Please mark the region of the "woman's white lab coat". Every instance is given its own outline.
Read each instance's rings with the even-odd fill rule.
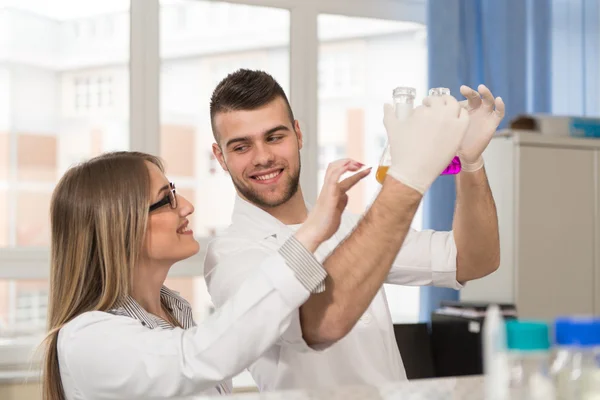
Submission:
[[[291,240],[293,253],[304,252],[299,272],[298,257],[293,261],[282,252],[264,261],[259,272],[245,282],[233,298],[198,326],[186,330],[178,328],[169,330],[148,329],[135,319],[98,311],[84,313],[66,324],[59,332],[58,349],[61,378],[67,399],[131,399],[190,398],[195,395],[217,394],[216,385],[236,375],[249,366],[285,332],[293,321],[292,314],[306,301],[310,294],[325,277],[325,272],[317,261],[295,241]]]

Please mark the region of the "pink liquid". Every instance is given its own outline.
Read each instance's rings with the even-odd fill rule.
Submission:
[[[447,175],[458,174],[461,170],[461,164],[460,160],[458,156],[455,156],[451,162],[448,166],[441,174],[442,175]]]

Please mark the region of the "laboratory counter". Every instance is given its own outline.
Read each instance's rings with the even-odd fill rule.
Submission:
[[[222,400],[226,399],[239,400],[483,400],[483,377],[479,376],[466,377],[423,379],[392,383],[380,387],[360,386],[353,386],[334,388],[323,390],[296,390],[260,393],[256,392],[250,393],[237,393],[227,396],[198,396],[179,398],[179,400]],[[23,399],[23,393],[32,393],[24,398],[39,398],[33,395],[38,390],[34,384],[38,383],[39,373],[29,371],[24,374],[18,374],[0,373],[0,398],[15,399]],[[29,387],[21,385],[18,393],[14,387],[11,393],[10,386],[3,388],[7,394],[2,391],[2,383],[7,384],[11,382],[15,385],[23,382],[25,377],[29,383]],[[15,392],[13,396],[9,394]]]
[[[325,390],[299,390],[259,393],[245,393],[235,394],[226,398],[238,400],[443,400],[483,400],[483,376],[470,376],[467,377],[424,379],[393,383],[378,387],[362,386],[333,388]],[[222,400],[223,397],[216,396],[214,397],[201,397],[206,400]]]

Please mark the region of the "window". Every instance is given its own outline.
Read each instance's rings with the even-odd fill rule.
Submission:
[[[114,33],[114,27],[115,23],[114,19],[109,16],[110,17],[105,17],[103,20],[104,30],[104,34],[108,37],[112,36]]]
[[[35,334],[44,330],[46,326],[46,319],[48,303],[48,285],[46,280],[0,280],[0,333],[4,336],[20,336],[26,334]]]
[[[0,252],[13,248],[47,249],[50,241],[49,218],[50,198],[55,185],[66,169],[74,163],[109,150],[127,149],[129,145],[129,72],[128,57],[121,56],[129,54],[129,0],[108,1],[103,8],[97,1],[62,0],[46,5],[37,1],[21,0],[9,7],[0,9],[3,28],[4,45],[0,49]],[[0,335],[38,332],[45,330],[48,292],[46,279],[0,279]],[[101,21],[114,27],[116,34],[108,47],[90,39],[90,34],[101,35],[97,21]],[[21,270],[0,262],[0,276],[20,275]],[[39,265],[40,271],[46,271],[47,264]]]
[[[78,111],[83,108],[87,108],[86,99],[88,91],[87,88],[89,84],[88,80],[75,79],[74,83],[75,99],[75,109]]]
[[[48,303],[48,292],[46,289],[34,288],[29,289],[22,289],[17,291],[14,318],[14,323],[18,331],[19,330],[39,330],[45,328]]]
[[[360,151],[373,155],[379,152],[386,135],[379,128],[381,103],[398,82],[380,82],[378,65],[396,60],[372,51],[386,43],[389,48],[405,49],[395,42],[403,29],[416,31],[413,42],[420,40],[424,48],[423,26],[371,19],[319,15],[319,10],[424,22],[424,3],[383,1],[355,2],[287,0],[283,2],[268,0],[226,2],[207,0],[52,0],[3,0],[0,9],[0,203],[0,336],[28,336],[22,340],[30,344],[30,335],[41,334],[46,305],[49,232],[48,207],[53,188],[66,169],[73,164],[109,150],[128,149],[157,153],[165,160],[169,177],[176,183],[180,194],[190,199],[197,209],[192,225],[205,251],[208,240],[228,225],[235,197],[232,183],[211,152],[212,137],[208,106],[211,91],[222,78],[238,68],[264,69],[273,75],[285,89],[304,132],[303,169],[303,189],[309,201],[315,199],[320,183],[319,174],[330,161]],[[172,268],[167,284],[192,302],[198,323],[213,311],[202,277],[202,253]],[[370,183],[353,207],[365,208],[369,193],[378,187]],[[425,68],[415,71],[415,81],[426,74]],[[21,359],[28,369],[29,348]],[[360,143],[351,133],[372,140]],[[134,70],[131,97],[129,68]],[[317,21],[319,26],[319,42],[310,40],[315,38]],[[273,4],[284,4],[286,9],[273,8]],[[158,30],[160,43],[152,39]],[[5,359],[0,345],[0,364]],[[130,20],[136,25],[130,33]]]
[[[76,114],[82,114],[86,113],[91,109],[97,109],[95,110],[107,109],[113,105],[113,79],[109,76],[100,76],[96,77],[89,77],[85,78],[79,77],[74,78],[73,83],[74,87],[73,91],[75,99],[74,103]]]
[[[320,171],[325,171],[329,163],[333,160],[344,158],[346,154],[346,143],[341,143],[339,144],[331,144],[323,145],[319,146],[319,150],[318,157],[319,163],[318,163]]]
[[[426,29],[424,25],[410,22],[400,22],[332,15],[318,15],[319,56],[318,99],[319,182],[320,188],[328,164],[336,159],[350,157],[376,168],[386,142],[386,135],[382,121],[383,102],[391,102],[392,88],[403,85],[412,86],[417,89],[418,103],[426,92],[427,62],[425,35]],[[418,321],[419,290],[415,288],[385,285],[394,322]],[[362,213],[375,197],[380,187],[375,178],[375,169],[372,174],[354,188],[349,195],[349,209],[355,213]],[[421,213],[415,217],[415,228],[421,229]]]
[[[365,76],[360,72],[364,69],[364,65],[360,61],[360,55],[362,52],[362,42],[350,40],[346,42],[322,44],[319,63],[319,99],[331,99],[349,97],[360,94],[365,83]]]
[[[194,16],[204,14],[208,24],[182,36],[167,20],[161,25],[161,62],[160,89],[161,146],[160,155],[165,161],[167,174],[177,185],[180,192],[194,203],[197,212],[193,215],[192,226],[197,236],[210,237],[229,224],[235,196],[235,191],[228,174],[223,171],[212,153],[211,146],[214,141],[210,124],[209,103],[212,92],[220,80],[239,68],[263,69],[272,74],[289,94],[289,12],[285,10],[229,4],[220,2],[190,0],[181,2],[161,1],[161,14]],[[174,288],[183,287],[187,299],[201,310],[211,309],[208,295],[202,278],[175,279],[166,283]],[[222,26],[234,27],[235,34]],[[252,41],[243,41],[243,37],[252,37]],[[278,41],[272,41],[272,35],[277,35]],[[201,266],[198,266],[198,274],[202,275]],[[247,17],[242,21],[240,14]],[[213,22],[222,19],[219,24]]]
[[[167,172],[179,188],[185,189],[194,196],[196,211],[192,224],[197,235],[207,237],[212,232],[226,227],[229,223],[235,196],[234,188],[228,175],[224,173],[212,155],[211,146],[214,141],[210,124],[209,103],[212,92],[220,80],[239,68],[263,69],[272,74],[289,94],[289,11],[269,8],[230,4],[221,2],[189,0],[175,3],[168,1],[161,1],[161,14],[177,15],[182,9],[188,17],[205,13],[208,21],[223,19],[219,25],[211,23],[183,36],[166,21],[161,25],[161,70],[160,80],[161,156],[165,160]],[[243,14],[248,14],[246,19],[237,18]]]
[[[105,67],[114,57],[113,53],[128,47],[128,35],[115,38],[115,48],[98,48],[92,44],[76,51],[71,46],[77,34],[70,28],[75,21],[54,16],[36,16],[18,8],[4,9],[4,18],[10,21],[12,47],[2,47],[0,68],[4,73],[0,83],[2,92],[8,92],[6,103],[9,112],[0,128],[0,136],[8,150],[5,176],[0,178],[3,185],[14,190],[14,195],[7,197],[3,220],[7,222],[0,229],[8,229],[8,246],[47,246],[49,242],[48,205],[53,186],[62,174],[73,162],[93,156],[107,150],[128,148],[128,65],[126,61],[116,66]],[[120,109],[107,112],[103,108],[113,102],[116,90],[122,100]],[[111,76],[114,72],[122,77],[119,85],[114,85]],[[54,53],[38,53],[38,46],[54,49]],[[120,18],[126,10],[111,14],[112,18],[124,22]],[[90,58],[96,59],[93,73],[82,71],[90,71]],[[24,55],[29,61],[24,65],[16,64]]]
[[[169,178],[177,184],[178,190],[194,204],[196,211],[191,220],[195,234],[200,237],[211,237],[229,224],[235,198],[235,191],[228,174],[223,171],[211,150],[214,139],[212,134],[209,111],[210,96],[218,83],[230,73],[240,68],[261,69],[271,73],[289,95],[289,12],[285,10],[208,1],[187,0],[178,2],[161,1],[161,24],[160,125],[161,139],[160,155],[164,160]],[[166,285],[180,292],[194,307],[196,321],[200,322],[212,312],[213,307],[204,282],[201,265],[195,265],[198,277],[180,278],[169,278]],[[188,22],[195,18],[202,18],[207,24],[189,24],[184,33],[179,23],[175,26],[162,16],[180,17],[186,14]],[[235,379],[234,385],[245,379],[253,386],[252,378],[242,376]]]

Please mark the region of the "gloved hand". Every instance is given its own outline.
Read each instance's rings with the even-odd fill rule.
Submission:
[[[455,155],[469,125],[468,111],[461,107],[453,96],[429,97],[424,105],[416,108],[408,119],[400,121],[395,117],[394,107],[388,104],[384,105],[384,124],[388,135],[391,157],[391,165],[388,171],[388,175],[423,194],[446,167]]]
[[[470,121],[468,129],[460,146],[457,153],[461,161],[463,171],[469,172],[473,172],[482,168],[484,163],[481,155],[490,142],[505,113],[505,105],[500,97],[494,98],[490,90],[485,85],[479,85],[478,92],[464,85],[460,89],[461,94],[468,99],[459,103],[468,111],[470,117]]]

